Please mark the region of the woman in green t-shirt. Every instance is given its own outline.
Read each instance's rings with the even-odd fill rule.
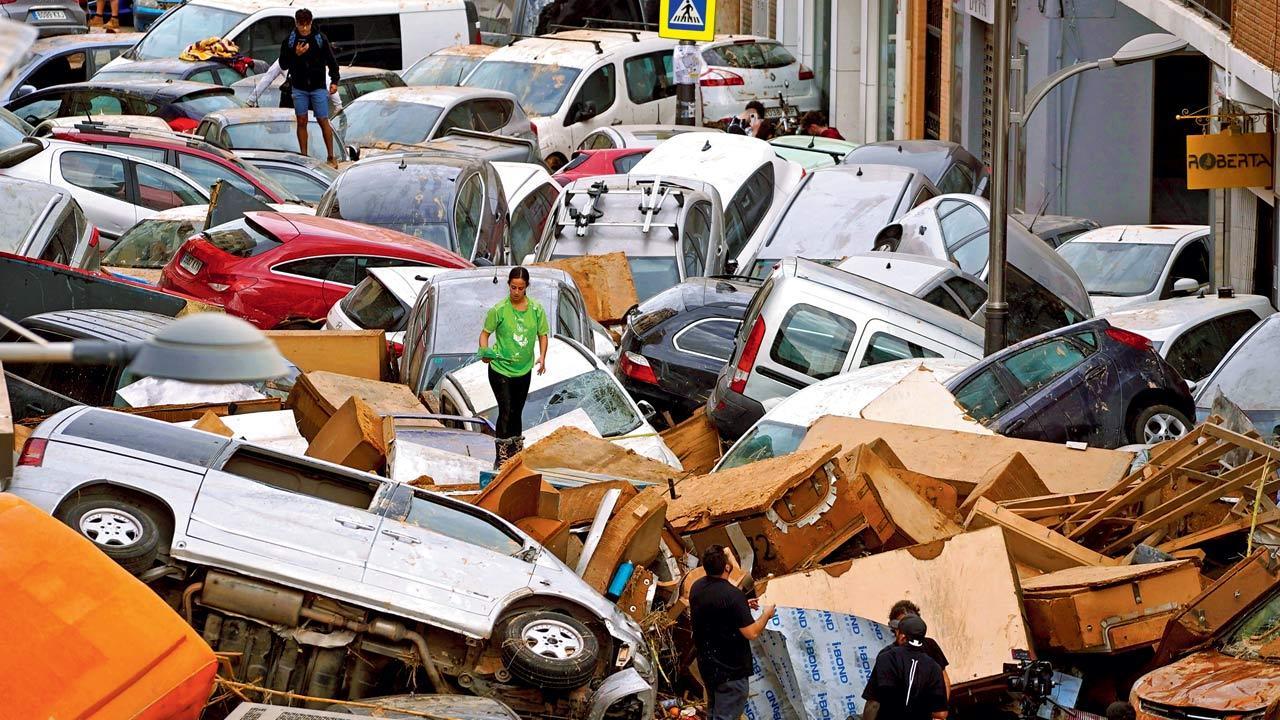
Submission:
[[[488,379],[497,402],[498,414],[496,425],[496,468],[523,448],[522,415],[529,390],[532,371],[534,367],[533,340],[537,337],[539,350],[537,364],[538,374],[545,374],[549,327],[544,308],[526,294],[530,280],[529,272],[523,267],[513,267],[508,276],[509,295],[489,309],[479,340],[479,355],[488,366]],[[495,342],[491,347],[488,342],[492,335]]]

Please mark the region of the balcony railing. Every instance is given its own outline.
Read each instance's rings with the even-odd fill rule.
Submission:
[[[1201,13],[1208,19],[1224,29],[1230,29],[1232,13],[1232,0],[1180,0],[1183,4]]]

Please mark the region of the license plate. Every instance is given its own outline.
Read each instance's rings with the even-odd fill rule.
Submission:
[[[64,10],[34,10],[33,14],[36,20],[41,20],[45,21],[50,20],[65,20],[68,18]]]
[[[185,255],[180,261],[180,266],[185,270],[194,275],[199,273],[203,266],[203,261],[190,255]]]

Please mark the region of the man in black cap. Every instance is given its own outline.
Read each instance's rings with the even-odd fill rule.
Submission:
[[[867,701],[861,720],[944,720],[947,716],[947,692],[942,677],[942,669],[924,650],[927,626],[919,616],[909,614],[902,618],[895,629],[897,643],[879,654],[862,697]]]
[[[923,650],[942,668],[942,675],[948,698],[950,693],[950,681],[946,670],[949,663],[943,651],[936,641],[930,637],[925,637]],[[920,608],[910,600],[903,599],[893,605],[889,614],[889,627],[894,630],[903,617],[911,614],[922,618]]]
[[[738,720],[745,708],[748,697],[748,680],[752,671],[752,657],[749,641],[759,636],[775,611],[775,606],[765,606],[759,618],[753,619],[750,613],[757,601],[747,599],[744,593],[728,580],[733,564],[725,546],[713,545],[704,550],[701,563],[707,575],[696,581],[690,591],[690,611],[699,669],[709,698],[708,720]]]

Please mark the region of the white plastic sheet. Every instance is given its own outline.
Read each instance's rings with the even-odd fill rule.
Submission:
[[[780,608],[759,638],[752,643],[754,659],[746,716],[750,720],[839,720],[861,716],[864,705],[862,694],[879,651],[893,642],[893,633],[883,624],[850,615],[818,610],[795,608]]]

